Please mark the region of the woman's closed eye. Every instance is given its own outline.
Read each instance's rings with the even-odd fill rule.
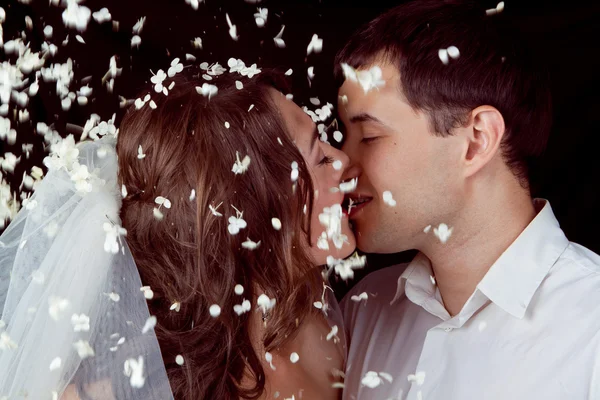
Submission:
[[[325,155],[318,164],[319,165],[323,165],[330,164],[335,160],[331,157],[326,155],[326,157]]]

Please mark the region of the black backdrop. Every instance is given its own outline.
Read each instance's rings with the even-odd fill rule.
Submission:
[[[70,87],[72,91],[80,88],[82,77],[90,76],[94,92],[87,106],[74,105],[69,112],[62,112],[53,84],[42,84],[39,95],[30,102],[31,121],[17,126],[18,140],[14,147],[0,141],[1,152],[10,151],[21,156],[21,143],[34,143],[34,149],[29,159],[22,158],[13,174],[7,174],[13,190],[17,190],[24,172],[29,172],[33,164],[41,167],[44,154],[41,138],[33,133],[35,122],[42,121],[53,125],[62,135],[67,122],[83,126],[91,113],[98,113],[104,121],[117,112],[117,123],[124,112],[118,108],[117,94],[131,99],[141,89],[150,89],[150,71],[166,70],[174,56],[185,60],[185,53],[192,53],[201,61],[226,63],[229,57],[241,58],[248,65],[255,62],[262,66],[293,68],[292,82],[295,99],[300,105],[309,105],[308,98],[313,97],[336,104],[336,89],[332,78],[333,56],[354,29],[401,1],[374,0],[357,2],[338,0],[264,0],[256,5],[240,0],[207,0],[195,10],[183,0],[89,0],[83,4],[95,11],[106,6],[120,26],[116,32],[110,23],[99,24],[92,19],[82,36],[86,44],[75,41],[76,30],[64,28],[61,18],[62,8],[48,5],[48,0],[34,0],[28,5],[12,0],[0,0],[7,14],[3,40],[8,41],[25,29],[25,15],[33,19],[33,29],[25,32],[33,50],[38,51],[43,40],[43,27],[47,24],[54,26],[53,42],[59,47],[58,53],[45,63],[64,62],[70,57],[74,60],[75,78]],[[600,51],[597,41],[600,36],[600,2],[567,2],[553,3],[541,1],[508,0],[504,11],[518,21],[523,37],[551,69],[555,111],[555,121],[547,152],[533,167],[532,183],[534,196],[548,198],[568,238],[600,253],[600,244],[596,230],[600,223],[598,184],[600,176],[598,126],[600,119],[599,83]],[[335,283],[339,297],[366,272],[412,258],[413,252],[391,255],[369,255],[369,268],[358,272],[355,281]],[[112,95],[101,85],[101,79],[109,67],[109,59],[116,54],[123,73],[116,80]],[[141,33],[142,42],[139,48],[131,48],[132,27],[141,16],[148,18]],[[306,48],[314,32],[324,39],[323,52],[306,56]],[[258,6],[268,8],[269,14],[265,28],[257,28],[253,16]],[[224,13],[228,13],[238,30],[239,40],[233,42],[228,33]],[[283,24],[286,49],[277,48],[272,40]],[[202,37],[203,49],[195,49],[190,42],[196,37]],[[314,66],[315,77],[309,86],[307,76],[308,66]],[[496,1],[481,1],[488,8],[495,7]],[[64,47],[61,43],[68,33],[70,41]],[[0,61],[11,59],[0,52]]]

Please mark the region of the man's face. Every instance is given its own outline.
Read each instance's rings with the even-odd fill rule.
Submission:
[[[346,140],[342,149],[350,158],[349,177],[358,176],[358,187],[349,197],[354,203],[364,201],[351,209],[350,216],[354,226],[358,246],[362,251],[378,253],[392,253],[420,247],[427,236],[423,231],[427,225],[436,226],[449,220],[460,206],[458,163],[462,149],[459,140],[453,137],[437,137],[430,132],[427,116],[423,113],[414,111],[404,99],[401,90],[399,72],[394,65],[373,63],[381,68],[385,86],[372,89],[366,93],[356,81],[346,80],[339,91],[338,104],[339,113],[346,130]],[[391,207],[384,200],[384,191],[390,191],[397,205]]]

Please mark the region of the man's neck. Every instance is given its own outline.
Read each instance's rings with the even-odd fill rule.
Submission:
[[[490,196],[485,196],[482,190],[479,199],[475,198],[453,223],[452,235],[445,244],[431,237],[429,242],[420,250],[430,259],[437,284],[446,308],[450,315],[454,316],[458,314],[474,291],[478,284],[501,254],[509,247],[534,218],[536,214],[532,199],[526,191],[515,189],[504,190],[496,188],[497,192]]]

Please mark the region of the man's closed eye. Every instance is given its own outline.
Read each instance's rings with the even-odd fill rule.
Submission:
[[[381,137],[363,137],[361,141],[361,143],[363,143],[368,144],[373,142],[380,138]]]

